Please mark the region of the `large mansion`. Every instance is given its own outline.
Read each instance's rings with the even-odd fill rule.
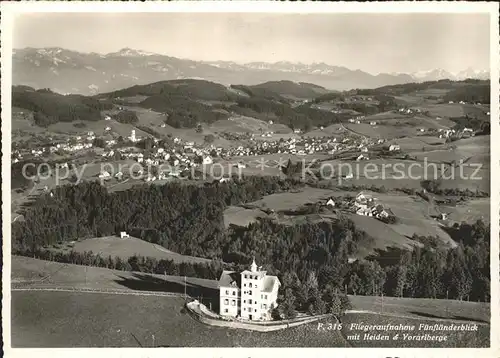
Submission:
[[[220,316],[238,317],[249,320],[271,320],[271,310],[277,307],[277,301],[278,291],[281,284],[276,276],[272,276],[266,275],[266,271],[260,271],[261,267],[257,267],[254,259],[251,265],[250,270],[246,270],[240,273],[233,271],[223,271],[219,280],[220,296]]]

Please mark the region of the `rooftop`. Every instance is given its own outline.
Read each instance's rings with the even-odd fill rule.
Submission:
[[[234,271],[228,271],[224,270],[221,275],[220,279],[219,280],[219,287],[230,287],[235,286],[239,288],[241,285],[241,275],[238,273]]]

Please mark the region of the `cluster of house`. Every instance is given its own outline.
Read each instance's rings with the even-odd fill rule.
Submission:
[[[351,123],[360,124],[361,122],[365,117],[366,116],[360,115],[362,116],[357,116],[353,118],[348,119],[348,122]]]
[[[342,203],[338,201],[341,201],[345,199],[331,197],[326,200],[323,205],[330,208],[335,208],[339,206],[343,206],[348,208],[348,210],[354,212],[359,215],[365,216],[374,217],[378,219],[382,219],[387,218],[395,215],[389,208],[385,208],[382,204],[378,204],[376,199],[370,194],[366,193],[362,191],[357,195],[353,201],[349,200]]]
[[[390,209],[383,208],[383,205],[376,203],[376,198],[369,194],[363,193],[365,192],[360,192],[356,197],[354,201],[354,209],[356,214],[366,216],[375,217],[380,219],[386,218],[390,216],[394,216]]]
[[[399,108],[398,111],[401,114],[411,115],[417,113],[422,113],[421,109],[417,109],[402,107],[404,108]]]
[[[65,142],[55,143],[51,145],[45,146],[35,149],[31,149],[27,151],[23,151],[19,149],[12,150],[12,159],[13,163],[16,163],[23,159],[26,156],[40,157],[51,154],[56,152],[60,152],[73,153],[84,150],[90,149],[94,146],[92,142],[95,137],[94,132],[88,132],[87,137],[77,136],[72,140],[68,138]]]

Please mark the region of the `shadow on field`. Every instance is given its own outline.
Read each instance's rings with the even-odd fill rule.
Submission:
[[[446,316],[441,316],[433,314],[426,313],[415,311],[410,311],[409,313],[419,316],[428,318],[443,319],[448,319],[460,321],[470,322],[489,323],[488,321],[461,316],[452,315]]]
[[[219,294],[218,290],[190,283],[185,284],[180,282],[169,281],[168,279],[151,276],[146,274],[134,273],[133,278],[120,276],[118,275],[119,279],[114,281],[117,283],[130,289],[138,291],[149,291],[166,292],[182,294],[186,293],[189,296],[197,299],[213,309],[218,309],[219,303]],[[181,277],[180,280],[184,280]]]

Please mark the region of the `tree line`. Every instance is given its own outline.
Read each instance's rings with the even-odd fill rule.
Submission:
[[[297,275],[292,281],[308,282],[313,274],[317,280],[317,297],[330,296],[332,291],[354,294],[489,300],[489,228],[480,221],[472,225],[462,224],[450,229],[450,234],[458,245],[454,249],[434,244],[438,241],[415,237],[414,241],[424,247],[396,253],[397,260],[387,260],[383,252],[363,260],[350,261],[358,255],[360,248],[372,246],[374,239],[367,233],[356,228],[352,221],[342,217],[336,220],[287,225],[269,218],[260,219],[246,227],[231,225],[227,229],[224,224],[224,210],[227,206],[251,202],[273,193],[288,191],[302,187],[304,183],[298,180],[256,176],[238,179],[222,184],[217,182],[198,185],[179,183],[169,183],[162,186],[138,186],[126,191],[110,193],[98,183],[83,183],[55,188],[53,196],[43,195],[26,210],[23,220],[12,223],[12,253],[36,252],[55,244],[76,239],[114,235],[120,231],[126,231],[139,238],[159,245],[181,254],[201,257],[234,264],[230,267],[241,269],[255,257],[270,274],[274,274],[284,280],[290,274]],[[282,300],[294,303],[293,310],[308,309],[314,299],[308,296],[307,300],[297,298],[298,293],[292,289]],[[150,272],[161,271],[166,264],[158,261],[140,259],[141,265],[131,268]],[[207,278],[215,277],[194,267],[192,274]],[[312,310],[323,312],[322,303],[314,301]]]
[[[12,92],[12,106],[29,110],[34,113],[34,120],[37,125],[46,127],[51,124],[59,122],[71,122],[76,120],[97,121],[102,119],[101,111],[113,108],[112,102],[104,101],[100,101],[96,99],[79,95],[62,95],[51,91],[47,89],[37,90],[24,86],[20,87],[14,86]]]

